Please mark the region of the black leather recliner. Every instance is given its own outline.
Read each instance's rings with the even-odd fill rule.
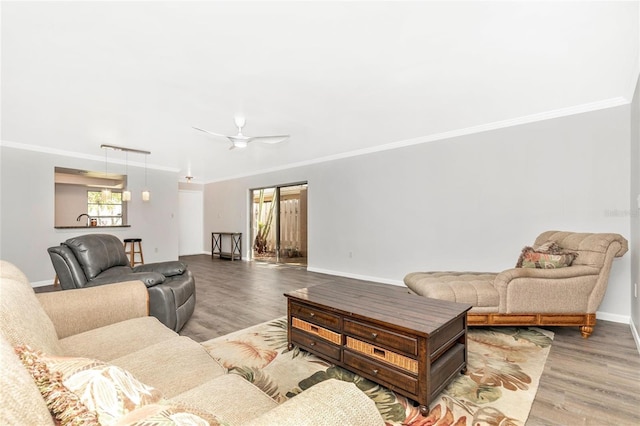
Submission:
[[[139,280],[145,283],[149,293],[149,313],[160,320],[163,324],[177,332],[181,329],[193,313],[195,306],[195,279],[182,261],[170,261],[139,265],[131,269],[122,241],[113,235],[105,234],[89,234],[68,239],[59,246],[47,248],[49,254],[63,290],[101,285],[125,281]]]

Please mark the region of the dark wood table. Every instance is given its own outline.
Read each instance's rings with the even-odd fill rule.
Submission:
[[[242,260],[242,233],[238,232],[211,232],[211,255],[212,259],[216,254],[221,258],[227,258],[233,261],[236,259]],[[223,237],[229,237],[229,251],[223,251]]]
[[[466,313],[471,307],[470,305],[432,299],[412,294],[405,287],[373,283],[355,283],[347,285],[334,283],[327,283],[286,293],[288,304],[288,340],[290,347],[296,345],[324,359],[419,402],[422,415],[428,415],[430,403],[458,373],[466,371],[467,359],[466,332],[467,328]]]

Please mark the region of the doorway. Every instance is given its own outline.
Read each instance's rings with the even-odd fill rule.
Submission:
[[[250,190],[252,211],[251,218],[251,239],[252,243],[251,256],[254,260],[276,263],[307,266],[307,182]]]

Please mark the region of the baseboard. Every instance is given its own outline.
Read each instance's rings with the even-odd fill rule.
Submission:
[[[36,282],[32,282],[30,283],[32,287],[32,288],[39,287],[49,286],[53,285],[54,281],[53,279],[49,280],[45,280]]]
[[[604,312],[598,311],[597,310],[596,315],[597,320],[602,320],[614,322],[619,323],[629,324],[631,319],[630,316],[620,315]]]
[[[630,324],[632,335],[633,335],[636,346],[639,353],[640,355],[640,335],[638,334],[638,330],[636,326],[633,321],[633,318],[631,318]]]
[[[343,277],[356,279],[360,280],[393,285],[401,286],[405,285],[403,281],[399,280],[386,279],[377,277],[354,274],[336,271],[319,268],[309,267],[308,265],[307,270],[313,272]]]

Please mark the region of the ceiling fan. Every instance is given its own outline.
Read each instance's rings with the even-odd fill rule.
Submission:
[[[264,143],[273,144],[282,142],[291,135],[258,136],[247,136],[242,134],[242,129],[245,125],[246,121],[244,117],[235,117],[235,123],[238,128],[238,133],[235,135],[224,135],[216,133],[196,127],[192,127],[195,129],[218,137],[227,138],[232,144],[229,149],[240,148],[245,148],[249,142],[255,141]]]

